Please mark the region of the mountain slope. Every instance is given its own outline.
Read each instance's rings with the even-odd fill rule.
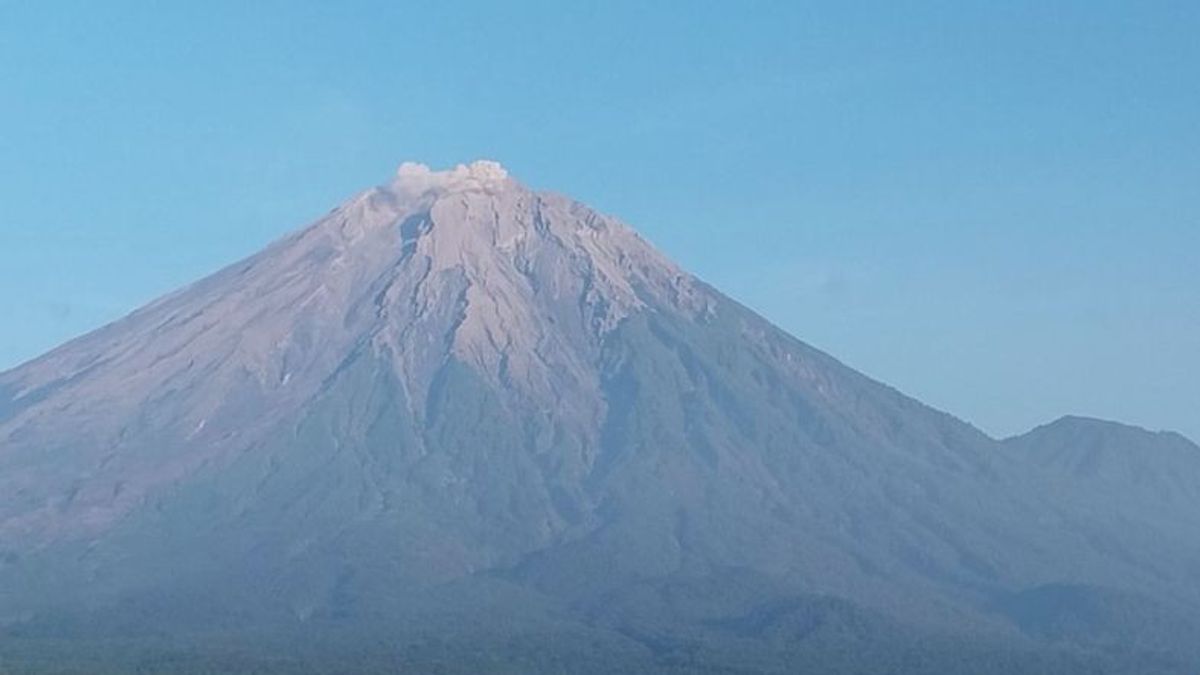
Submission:
[[[424,641],[458,637],[511,658],[514,643],[563,630],[599,651],[666,668],[714,664],[770,671],[811,647],[821,660],[852,645],[929,643],[928,654],[952,654],[955,645],[1045,663],[1106,658],[1046,643],[1008,600],[1049,583],[1072,582],[1152,606],[1196,602],[1200,559],[1196,510],[1136,528],[1162,512],[1141,509],[1119,522],[1101,492],[1082,484],[1063,500],[1058,476],[1024,444],[998,444],[968,425],[871,380],[786,334],[677,267],[622,224],[565,197],[528,190],[493,162],[480,162],[441,173],[406,163],[391,183],[366,192],[264,251],[0,377],[0,619],[15,640],[142,640],[153,634],[240,636],[258,631],[289,644],[311,633],[373,640],[405,655]],[[575,657],[542,653],[539,665]],[[1169,660],[1189,655],[1155,645]]]

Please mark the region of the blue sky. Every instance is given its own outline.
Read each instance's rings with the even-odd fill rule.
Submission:
[[[246,254],[318,216],[351,193],[386,179],[405,158],[442,166],[482,157],[498,159],[526,183],[574,195],[629,222],[682,264],[800,337],[879,379],[1002,436],[1071,412],[1200,435],[1200,84],[1200,2],[1020,2],[818,3],[784,2],[347,2],[0,2],[0,369],[12,366]]]

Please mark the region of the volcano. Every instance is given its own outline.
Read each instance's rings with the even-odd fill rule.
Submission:
[[[678,267],[623,223],[562,195],[528,189],[495,162],[480,161],[441,172],[409,162],[387,184],[368,190],[261,252],[0,376],[0,671],[29,672],[710,672],[1196,672],[1200,653],[1200,449],[1181,436],[1081,418],[1068,418],[1002,442],[865,376],[798,340]]]

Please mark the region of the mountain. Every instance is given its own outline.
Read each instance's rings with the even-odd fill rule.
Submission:
[[[1107,491],[1111,500],[1125,500],[1143,507],[1161,509],[1158,518],[1200,509],[1200,447],[1175,432],[1152,432],[1136,427],[1081,417],[1068,416],[1023,435],[1005,440],[1005,445],[1038,466],[1064,489],[1081,490],[1085,492]]]
[[[795,672],[1186,672],[1199,664],[1191,631],[1200,612],[1200,518],[1196,448],[1182,438],[1069,419],[1004,443],[877,382],[801,342],[679,268],[625,225],[567,197],[528,189],[490,161],[443,171],[405,163],[391,182],[359,194],[314,223],[245,260],[0,376],[0,670],[202,672]]]

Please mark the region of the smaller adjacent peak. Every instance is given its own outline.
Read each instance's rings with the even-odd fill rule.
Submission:
[[[1038,426],[1025,433],[1011,437],[1006,441],[1017,441],[1028,438],[1076,438],[1082,435],[1098,437],[1113,437],[1133,435],[1153,435],[1153,432],[1137,427],[1109,420],[1079,415],[1067,414],[1047,423]]]
[[[448,170],[435,170],[422,163],[406,162],[400,165],[392,184],[394,189],[411,196],[418,196],[433,192],[442,194],[475,190],[490,191],[501,189],[513,183],[506,169],[498,162],[490,160],[479,160],[466,164],[460,164]]]
[[[1109,420],[1079,415],[1065,415],[1053,421],[1035,428],[1026,433],[1005,439],[1005,443],[1041,443],[1053,439],[1057,442],[1070,445],[1094,445],[1098,443],[1133,447],[1140,444],[1161,442],[1180,443],[1196,447],[1191,440],[1176,432],[1167,430],[1152,430],[1137,426]]]
[[[1149,432],[1145,429],[1116,421],[1081,415],[1068,414],[1042,426],[1048,428],[1073,429],[1099,429]]]
[[[1098,433],[1103,432],[1133,436],[1138,435],[1149,437],[1154,436],[1182,436],[1176,432],[1169,430],[1157,430],[1111,420],[1085,416],[1068,414],[1044,426],[1043,428],[1084,432],[1088,431]]]

